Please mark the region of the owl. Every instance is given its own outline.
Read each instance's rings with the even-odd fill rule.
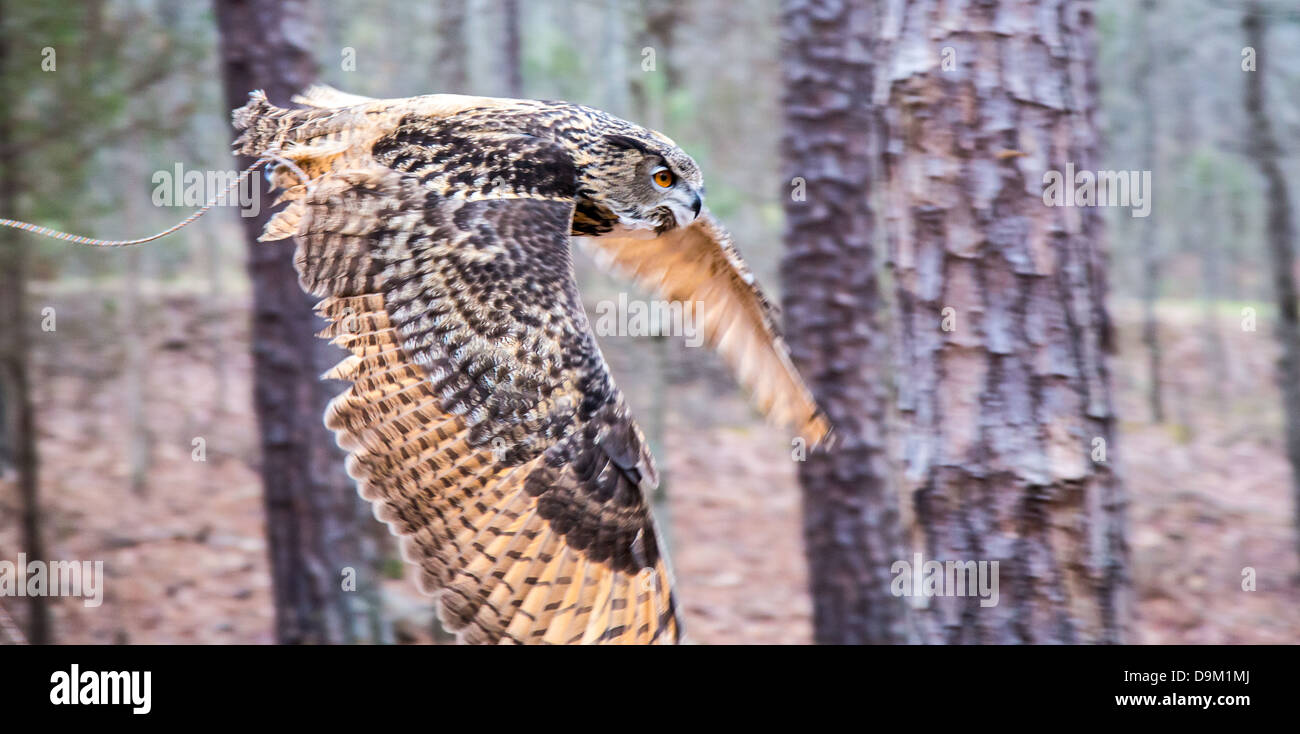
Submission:
[[[420,589],[435,595],[443,624],[466,643],[676,643],[683,632],[670,569],[647,502],[658,481],[654,461],[597,345],[576,285],[571,244],[575,238],[604,266],[671,301],[698,304],[696,317],[708,343],[720,352],[764,413],[815,446],[831,429],[791,362],[771,306],[725,231],[704,206],[704,184],[697,163],[666,136],[588,107],[560,102],[440,95],[376,101],[317,86],[294,98],[302,109],[276,108],[258,91],[234,115],[237,153],[276,161],[268,175],[287,205],[268,221],[261,240],[296,239],[295,263],[303,289],[323,299],[317,308],[330,325],[320,334],[351,353],[325,376],[352,383],[328,405],[324,420],[348,454],[346,469],[377,516],[400,538],[403,558],[417,567]]]

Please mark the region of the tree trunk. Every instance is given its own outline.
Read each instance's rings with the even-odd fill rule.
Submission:
[[[919,635],[926,643],[1114,643],[1126,640],[1130,611],[1124,492],[1115,465],[1115,425],[1107,364],[1112,345],[1099,214],[1095,207],[1055,207],[1044,204],[1044,171],[1093,170],[1097,164],[1095,54],[1093,3],[1077,0],[1030,4],[991,0],[969,5],[958,23],[937,0],[894,5],[881,37],[890,48],[885,83],[887,226],[899,312],[898,375],[909,533],[927,562],[997,562],[997,604],[985,607],[972,591],[942,585],[940,595],[914,598]]]
[[[1195,234],[1199,242],[1201,268],[1201,296],[1205,360],[1210,364],[1210,396],[1218,419],[1222,419],[1226,411],[1225,397],[1228,386],[1227,349],[1223,338],[1218,311],[1222,295],[1222,275],[1224,264],[1220,249],[1227,212],[1222,202],[1226,195],[1220,184],[1222,168],[1216,165],[1212,172],[1200,181],[1202,189],[1199,199],[1199,207],[1208,220],[1205,230]]]
[[[687,21],[686,16],[691,10],[683,0],[649,0],[642,5],[645,15],[645,34],[656,54],[656,66],[665,76],[665,86],[667,90],[675,90],[681,86],[682,75],[681,64],[675,53],[678,27]]]
[[[1153,423],[1164,423],[1165,415],[1162,387],[1162,354],[1155,308],[1159,292],[1160,273],[1159,236],[1151,217],[1137,220],[1141,258],[1142,340],[1147,352],[1148,364],[1148,403]],[[1142,0],[1137,10],[1140,57],[1132,77],[1134,97],[1140,102],[1139,146],[1142,170],[1153,170],[1155,164],[1156,132],[1155,105],[1150,95],[1149,80],[1153,76],[1155,59],[1149,32],[1149,19],[1155,8],[1154,0]]]
[[[604,98],[603,107],[613,114],[624,117],[629,116],[629,80],[630,50],[626,41],[626,6],[618,0],[605,0],[603,12],[604,22],[600,51],[603,68]]]
[[[464,94],[469,92],[468,49],[466,42],[466,0],[438,0],[437,30],[438,46],[435,74],[442,86],[437,92]]]
[[[17,488],[21,519],[22,550],[31,560],[47,560],[42,536],[34,414],[29,376],[29,332],[38,317],[27,309],[27,254],[30,243],[23,241],[18,231],[7,228],[0,231],[0,419],[0,474],[6,464],[11,464]],[[17,207],[18,192],[23,188],[19,178],[20,156],[11,115],[16,107],[6,103],[0,113],[0,213],[9,218],[21,217]],[[33,645],[53,642],[47,596],[27,596],[27,639]],[[0,89],[6,100],[15,100],[20,92],[7,82],[11,79],[8,41],[0,36]],[[0,27],[4,27],[5,6],[0,2]]]
[[[135,496],[143,495],[147,487],[152,442],[149,435],[145,405],[148,336],[146,323],[142,323],[142,281],[143,261],[148,251],[142,248],[130,248],[119,254],[123,272],[121,298],[121,332],[124,354],[123,369],[124,440],[130,490]],[[149,181],[144,136],[137,133],[126,139],[126,150],[119,165],[124,178],[133,186]],[[126,187],[121,208],[129,222],[148,223],[147,212],[143,211],[144,199],[137,195],[138,188]],[[147,121],[139,121],[138,125],[147,125]]]
[[[502,11],[504,16],[503,23],[502,72],[505,96],[520,99],[523,95],[520,22],[520,9],[518,0],[504,0]]]
[[[787,250],[782,263],[784,321],[793,359],[834,426],[836,441],[831,450],[809,452],[798,468],[803,494],[804,532],[814,610],[814,640],[823,644],[888,643],[905,641],[903,601],[890,593],[890,567],[901,555],[896,494],[891,491],[884,433],[887,398],[883,379],[887,359],[878,316],[881,306],[873,243],[873,217],[869,204],[875,149],[872,47],[875,14],[871,2],[828,6],[809,0],[785,0],[782,7],[785,131],[783,143]]]
[[[633,65],[628,80],[628,91],[635,120],[651,129],[664,130],[666,125],[666,112],[672,96],[680,88],[681,76],[680,65],[676,57],[676,45],[679,25],[685,22],[689,10],[681,0],[648,0],[641,5],[642,21],[636,48],[640,61]],[[648,47],[654,55],[653,67],[647,67],[644,51]],[[662,83],[652,86],[649,81],[658,75],[662,77]]]
[[[342,351],[312,336],[325,325],[312,311],[313,300],[302,293],[292,264],[293,248],[284,243],[263,244],[256,241],[269,214],[271,197],[263,197],[260,216],[241,218],[249,248],[249,268],[253,293],[254,400],[261,434],[261,463],[276,614],[276,639],[282,643],[320,643],[378,641],[378,560],[365,552],[363,523],[371,522],[343,468],[344,456],[321,421],[326,402],[344,388],[340,383],[321,384],[317,377],[344,356]],[[271,99],[282,104],[317,77],[312,51],[309,5],[303,0],[219,0],[216,4],[227,107],[242,106],[250,89],[265,89]],[[344,588],[350,568],[355,575],[356,592]]]
[[[1286,451],[1291,464],[1297,548],[1300,553],[1300,317],[1297,306],[1297,290],[1294,273],[1295,257],[1294,247],[1295,231],[1288,183],[1279,161],[1280,154],[1266,107],[1265,74],[1270,59],[1265,50],[1266,34],[1262,10],[1258,2],[1251,2],[1242,20],[1246,45],[1255,51],[1256,69],[1245,74],[1245,108],[1251,126],[1250,151],[1264,179],[1267,213],[1266,236],[1270,255],[1278,317],[1275,333],[1281,347],[1280,379],[1284,402]]]

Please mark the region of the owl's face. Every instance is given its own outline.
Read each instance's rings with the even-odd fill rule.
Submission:
[[[608,210],[616,220],[609,234],[619,236],[654,237],[673,229],[691,224],[703,209],[704,186],[698,165],[666,136],[645,129],[643,135],[610,134],[603,137],[605,165],[598,166],[589,187],[592,199]]]

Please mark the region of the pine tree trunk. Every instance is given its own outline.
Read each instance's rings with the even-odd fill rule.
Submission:
[[[640,61],[630,67],[632,71],[628,78],[628,91],[633,119],[651,129],[662,130],[666,128],[666,114],[672,95],[680,88],[682,75],[676,49],[679,26],[687,20],[688,8],[681,0],[648,0],[641,4],[641,22],[635,46]],[[653,66],[646,66],[645,51],[648,47],[653,55]],[[661,76],[661,83],[653,86],[650,80]]]
[[[1148,374],[1147,398],[1152,422],[1164,423],[1165,413],[1162,386],[1162,352],[1155,306],[1159,293],[1160,273],[1159,236],[1151,217],[1136,220],[1141,257],[1142,340],[1147,352]],[[1155,8],[1154,0],[1141,0],[1137,13],[1140,50],[1139,62],[1133,73],[1133,94],[1140,102],[1139,148],[1142,152],[1140,165],[1143,170],[1153,170],[1155,166],[1156,132],[1155,105],[1151,100],[1149,82],[1154,73],[1155,58],[1149,33],[1149,20]]]
[[[469,93],[468,48],[466,41],[467,26],[466,21],[466,0],[438,0],[437,5],[437,35],[438,49],[436,59],[435,77],[442,83],[437,92],[464,94]]]
[[[1285,437],[1287,454],[1291,464],[1297,548],[1300,553],[1300,310],[1297,303],[1297,288],[1294,274],[1295,260],[1295,229],[1288,183],[1279,160],[1280,153],[1267,110],[1265,79],[1267,65],[1272,61],[1265,50],[1266,32],[1262,11],[1258,2],[1251,2],[1242,21],[1246,45],[1255,51],[1256,69],[1245,73],[1245,108],[1251,127],[1251,153],[1264,179],[1267,211],[1266,235],[1270,256],[1278,314],[1275,334],[1281,347],[1280,379],[1284,402]]]
[[[674,90],[680,87],[682,82],[682,65],[676,54],[678,28],[687,21],[690,7],[684,0],[649,0],[642,4],[645,26],[645,34],[649,44],[656,51],[656,68],[661,69],[665,77],[665,90]]]
[[[0,229],[0,421],[0,468],[11,463],[16,482],[21,518],[22,551],[32,560],[47,560],[42,535],[34,413],[29,375],[29,330],[34,328],[36,315],[29,311],[27,301],[27,254],[30,244],[15,229]],[[17,207],[18,194],[21,189],[19,149],[15,144],[12,105],[7,104],[0,112],[0,210],[6,218],[20,217]],[[47,596],[27,596],[27,640],[34,645],[53,642]],[[18,90],[9,88],[9,42],[0,36],[0,89],[7,101],[17,98]],[[0,3],[0,27],[4,27],[4,5]]]
[[[321,422],[327,401],[345,387],[339,383],[320,383],[317,377],[345,355],[313,335],[325,325],[311,310],[315,300],[301,293],[292,263],[293,247],[287,243],[260,243],[256,241],[269,214],[271,196],[262,196],[260,216],[241,218],[249,248],[249,268],[253,293],[254,400],[261,434],[261,457],[276,616],[276,639],[286,644],[378,641],[378,559],[366,551],[364,523],[374,522],[358,509],[361,501],[343,469],[344,455]],[[308,1],[298,0],[220,0],[216,3],[227,106],[240,107],[252,89],[265,89],[272,101],[282,104],[316,78]],[[356,592],[344,589],[349,567],[356,575]]]
[[[1106,277],[1099,213],[1095,207],[1050,207],[1043,200],[1045,170],[1096,170],[1094,4],[1078,0],[1028,4],[999,0],[969,4],[957,23],[937,0],[894,5],[881,37],[890,48],[882,98],[886,100],[886,221],[899,311],[898,368],[908,532],[926,561],[998,561],[998,604],[984,607],[976,595],[916,598],[918,633],[926,643],[1112,643],[1125,641],[1131,607],[1123,489],[1115,464],[1115,427],[1108,367],[1112,327],[1105,307]]]
[[[521,36],[520,27],[520,9],[518,0],[504,0],[502,8],[503,16],[502,71],[504,95],[513,98],[523,97]]]
[[[626,40],[626,21],[625,14],[626,6],[618,0],[605,0],[603,12],[604,22],[600,50],[603,68],[604,100],[602,104],[605,110],[619,116],[626,117],[630,114],[629,105],[629,85],[628,70],[630,63],[628,59],[629,49]]]
[[[886,409],[884,336],[879,326],[882,301],[877,284],[870,193],[875,153],[872,46],[875,14],[870,3],[825,4],[806,0],[784,0],[782,10],[785,95],[784,178],[790,185],[784,197],[786,254],[781,265],[786,332],[794,360],[835,427],[836,444],[830,450],[809,452],[798,468],[803,494],[804,532],[814,610],[814,639],[821,644],[891,643],[905,641],[903,601],[890,593],[890,567],[901,555],[896,494],[890,490],[884,427]]]
[[[142,306],[142,284],[143,262],[148,250],[140,248],[130,248],[119,254],[123,272],[121,298],[121,330],[124,354],[123,367],[124,440],[130,490],[135,495],[143,495],[147,489],[151,446],[145,406],[148,336]],[[147,159],[140,154],[145,148],[144,135],[136,134],[127,137],[127,151],[119,165],[124,177],[133,183],[148,181]],[[148,222],[143,200],[128,188],[121,207],[129,222]]]
[[[1208,220],[1206,230],[1198,233],[1201,267],[1201,295],[1205,360],[1210,364],[1210,394],[1217,418],[1221,420],[1226,410],[1225,397],[1227,389],[1228,373],[1226,358],[1227,350],[1219,321],[1218,309],[1222,296],[1222,273],[1224,265],[1220,251],[1227,211],[1222,202],[1225,195],[1219,184],[1221,168],[1216,167],[1212,179],[1200,183],[1204,188],[1199,199],[1200,211],[1206,213]]]

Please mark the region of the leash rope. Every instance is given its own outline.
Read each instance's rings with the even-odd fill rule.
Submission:
[[[302,181],[310,192],[313,188],[313,183],[295,163],[280,156],[274,152],[268,152],[248,167],[223,191],[215,195],[202,207],[172,227],[147,237],[128,240],[108,240],[81,236],[22,221],[0,218],[0,226],[7,227],[75,244],[98,247],[125,247],[147,243],[169,235],[191,224],[225,199],[230,193],[247,179],[249,175],[268,162],[275,162],[288,168]]]

